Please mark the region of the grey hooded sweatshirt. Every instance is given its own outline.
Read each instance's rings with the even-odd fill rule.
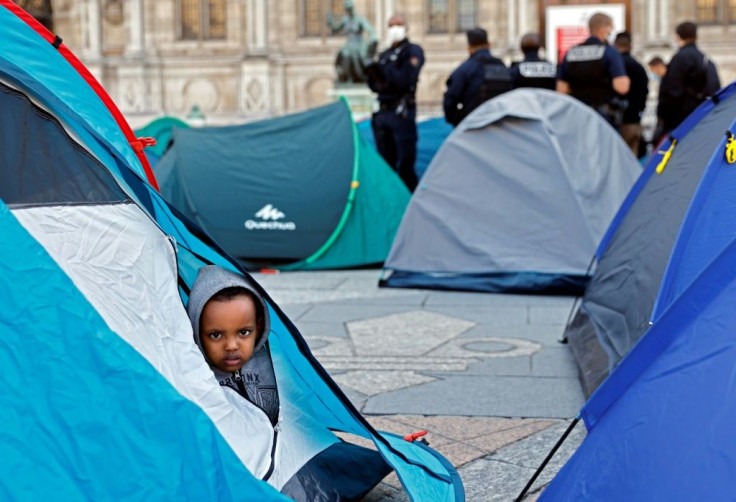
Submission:
[[[265,412],[273,425],[277,423],[279,411],[279,401],[276,381],[267,341],[270,330],[270,319],[267,305],[258,293],[247,281],[244,277],[215,265],[201,267],[192,289],[186,309],[192,325],[195,341],[206,360],[207,359],[201,343],[200,324],[201,314],[207,302],[218,292],[229,287],[242,287],[251,292],[263,307],[263,330],[256,342],[252,358],[238,371],[231,373],[222,372],[207,361],[220,384],[233,389],[246,399],[260,408]]]

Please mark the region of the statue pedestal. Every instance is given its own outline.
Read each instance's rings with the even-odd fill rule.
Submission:
[[[328,97],[334,101],[341,98],[345,98],[352,114],[353,120],[357,122],[363,119],[370,117],[377,107],[377,102],[376,95],[368,88],[367,84],[350,84],[336,83],[335,88],[327,92]]]

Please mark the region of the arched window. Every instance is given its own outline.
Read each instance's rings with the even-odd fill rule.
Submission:
[[[178,0],[179,38],[183,40],[205,40],[226,39],[226,0]]]
[[[428,0],[428,10],[429,16],[428,33],[452,33],[463,32],[476,26],[477,20],[477,4],[476,0]]]
[[[53,31],[53,12],[51,2],[51,0],[14,0],[18,5],[30,14],[44,26],[51,31]]]

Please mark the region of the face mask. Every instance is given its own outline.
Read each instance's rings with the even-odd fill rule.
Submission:
[[[649,72],[648,75],[650,81],[654,82],[658,82],[660,81],[660,77],[658,74],[651,72]]]
[[[387,41],[390,46],[406,38],[406,27],[399,25],[389,26],[387,32]]]

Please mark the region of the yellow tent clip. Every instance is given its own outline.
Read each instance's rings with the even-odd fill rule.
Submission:
[[[667,151],[659,151],[663,156],[656,168],[656,173],[661,174],[665,169],[668,162],[677,143],[677,139],[672,139],[671,144]]]
[[[358,188],[360,184],[359,181],[355,180],[354,179],[351,183],[351,189],[356,189]]]
[[[726,134],[728,138],[726,144],[726,148],[725,152],[726,160],[730,165],[736,163],[736,140],[733,133],[728,130]]]

